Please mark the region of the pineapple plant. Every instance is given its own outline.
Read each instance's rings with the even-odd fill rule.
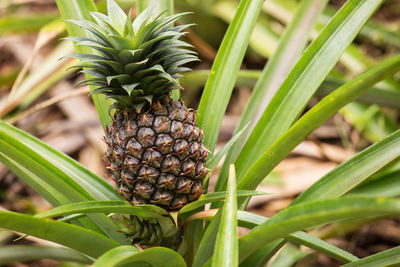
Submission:
[[[114,101],[110,109],[115,109],[112,124],[107,126],[105,140],[107,147],[104,160],[113,177],[117,192],[133,205],[146,204],[157,205],[169,211],[178,210],[188,203],[197,200],[202,193],[202,183],[207,174],[206,161],[208,152],[203,143],[203,132],[196,126],[195,111],[186,107],[182,100],[175,100],[170,97],[171,90],[181,88],[177,80],[183,72],[191,70],[181,65],[197,60],[196,53],[188,49],[189,44],[178,39],[185,34],[181,31],[191,25],[174,26],[174,22],[184,14],[169,16],[154,13],[156,1],[132,21],[130,15],[126,15],[115,3],[109,0],[109,5],[114,5],[120,16],[106,16],[97,12],[90,13],[96,23],[88,21],[68,20],[86,29],[90,38],[78,37],[70,37],[76,44],[94,48],[100,54],[76,54],[72,56],[81,59],[81,64],[75,66],[85,68],[81,71],[94,76],[81,82],[98,87],[91,94],[103,94]]]
[[[339,87],[300,117],[305,106],[364,24],[383,0],[348,0],[288,71],[289,75],[283,75],[281,66],[296,46],[300,46],[299,53],[305,48],[308,38],[304,33],[304,22],[310,22],[312,7],[323,10],[323,0],[302,1],[276,51],[270,58],[253,91],[254,99],[249,99],[250,106],[265,112],[255,128],[239,127],[236,135],[206,163],[212,171],[225,154],[226,175],[221,172],[213,193],[205,193],[196,201],[180,209],[184,204],[197,198],[208,171],[205,166],[207,151],[202,142],[213,152],[217,139],[219,126],[235,82],[243,78],[240,66],[264,0],[242,0],[219,48],[199,105],[198,125],[204,132],[205,140],[196,125],[195,112],[185,107],[182,101],[172,99],[168,94],[179,87],[177,80],[179,73],[188,70],[181,65],[197,59],[185,43],[178,40],[185,25],[174,27],[173,22],[182,15],[171,17],[153,13],[154,5],[132,22],[112,0],[108,0],[108,16],[94,12],[87,16],[95,7],[93,0],[56,0],[63,18],[85,18],[93,22],[78,20],[70,21],[86,29],[85,37],[74,37],[79,58],[92,88],[96,105],[109,106],[98,94],[103,94],[114,100],[113,121],[107,128],[105,139],[108,147],[104,158],[116,181],[117,189],[128,201],[118,196],[111,185],[69,157],[30,135],[0,120],[0,161],[45,198],[55,208],[33,215],[0,210],[0,227],[55,242],[65,247],[18,245],[0,247],[0,264],[46,258],[105,266],[249,266],[282,265],[282,260],[305,258],[303,246],[335,259],[348,266],[391,266],[400,263],[400,246],[395,247],[362,259],[306,231],[332,223],[337,228],[343,223],[367,223],[359,219],[375,219],[400,216],[398,173],[398,160],[400,153],[400,129],[333,169],[297,197],[291,205],[270,218],[244,211],[248,198],[262,193],[253,191],[282,159],[314,130],[342,107],[350,103],[376,83],[400,71],[400,55],[393,56]],[[267,90],[272,77],[281,77],[282,83],[267,108],[257,102],[260,90]],[[76,33],[82,30],[69,22],[67,26],[70,36],[84,36]],[[238,225],[252,230],[240,237],[236,234]],[[99,108],[102,123],[107,117],[107,108]],[[251,132],[247,140],[240,140],[244,130]],[[241,149],[242,144],[257,150]],[[94,48],[98,53],[87,53]],[[92,48],[82,52],[81,47]],[[303,49],[299,37],[303,37]],[[208,225],[203,220],[212,220]],[[314,24],[306,26],[311,30]]]

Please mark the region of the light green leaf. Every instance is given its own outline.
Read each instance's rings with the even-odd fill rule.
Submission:
[[[221,148],[217,153],[207,160],[207,166],[211,171],[215,169],[215,168],[223,157],[224,156],[225,156],[232,146],[234,146],[239,138],[243,137],[243,135],[248,125],[246,125],[243,129],[238,132]]]
[[[290,205],[295,205],[301,202],[320,199],[335,198],[339,197],[346,193],[396,158],[400,156],[400,129],[381,141],[372,145],[330,172],[324,176],[296,198]]]
[[[314,25],[319,15],[327,2],[326,0],[313,0],[309,1],[302,1],[293,18],[285,30],[273,55],[268,60],[253,90],[250,98],[244,110],[235,131],[236,133],[244,128],[246,124],[250,124],[239,140],[232,148],[225,161],[217,182],[216,191],[222,190],[226,185],[227,172],[229,164],[235,161],[241,149],[245,143],[251,132],[254,128],[263,112],[274,95],[281,85],[287,75],[290,71],[306,45],[309,37],[310,32]]]
[[[400,55],[383,62],[355,79],[345,84],[323,99],[302,117],[284,134],[271,146],[263,154],[248,170],[242,177],[238,184],[238,189],[248,189],[255,188],[269,173],[284,157],[310,134],[314,130],[342,107],[353,100],[377,82],[392,74],[400,69]]]
[[[353,262],[343,265],[343,267],[365,267],[386,266],[398,266],[400,263],[400,246],[395,247],[375,254]]]
[[[222,209],[222,215],[215,246],[213,259],[212,260],[212,267],[225,267],[237,266],[238,262],[238,252],[237,219],[236,181],[236,178],[234,165],[231,165],[230,168],[228,181],[228,185],[225,204]]]
[[[120,246],[109,251],[101,256],[95,263],[92,267],[115,266],[127,265],[130,266],[137,266],[133,263],[147,263],[152,266],[163,267],[168,267],[172,266],[177,267],[187,267],[182,257],[176,252],[170,249],[162,247],[155,247],[140,251],[136,248],[132,246]]]
[[[53,192],[61,193],[67,199],[71,202],[86,201],[95,199],[90,193],[96,193],[96,197],[100,195],[103,199],[108,190],[113,189],[105,181],[91,173],[82,166],[67,156],[59,152],[33,137],[12,126],[0,121],[0,152],[13,161],[23,166],[29,166],[29,171],[42,181],[35,184],[43,186],[47,184],[54,188]],[[104,215],[100,214],[92,214],[87,216],[100,227],[106,234],[122,243],[127,243],[126,239],[121,233],[117,232],[116,226]],[[87,227],[94,230],[99,230],[89,225]],[[54,198],[59,199],[58,193]]]
[[[107,0],[107,9],[108,15],[111,20],[110,22],[113,27],[122,35],[123,35],[127,16],[125,13],[118,5],[114,0]]]
[[[220,201],[225,200],[226,195],[226,191],[218,191],[220,192],[215,192],[202,195],[199,199],[193,202],[188,204],[178,211],[180,215],[187,213],[196,209],[203,206],[208,203],[213,203],[217,201]],[[237,190],[236,194],[238,198],[239,197],[245,197],[256,196],[267,195],[268,193],[263,192],[259,191],[247,190]]]
[[[38,260],[45,259],[51,259],[59,261],[76,262],[84,264],[91,264],[93,261],[89,258],[74,250],[68,248],[60,247],[37,246],[35,245],[11,245],[4,247],[0,247],[0,264],[3,265],[9,264],[15,262],[21,262]]]
[[[270,265],[270,267],[290,267],[295,265],[299,260],[313,252],[309,251],[302,251],[296,246],[292,244],[289,243],[284,246],[282,250],[280,250],[276,257]]]
[[[299,115],[306,105],[310,98],[315,92],[339,59],[341,55],[357,34],[363,25],[383,1],[369,0],[364,1],[354,0],[350,0],[341,8],[335,16],[308,48],[304,53],[287,77],[278,91],[273,98],[257,124],[241,152],[235,164],[239,181],[242,181],[243,176],[256,161],[290,126]],[[241,188],[240,183],[238,188]]]
[[[314,236],[301,231],[297,231],[286,236],[285,239],[294,243],[308,247],[324,254],[344,263],[353,261],[358,259],[357,257],[345,251]],[[252,253],[247,259],[240,264],[246,267],[245,262],[249,262],[249,266],[255,266],[257,262],[262,262],[262,258],[264,255],[264,259],[269,253],[272,257],[274,254],[285,242],[283,239],[278,239],[269,243],[260,249],[256,252]],[[268,218],[252,213],[244,211],[239,210],[237,214],[238,218],[239,226],[251,229],[261,224],[266,222]],[[208,216],[204,217],[198,217],[197,220],[201,219],[204,220],[209,220],[213,219],[213,216]],[[260,254],[255,256],[259,250]]]
[[[130,214],[135,215],[142,218],[164,218],[162,217],[169,214],[163,209],[159,207],[152,205],[143,205],[133,206],[126,201],[91,201],[85,202],[73,203],[57,207],[41,213],[35,215],[35,217],[42,218],[46,218],[58,216],[62,216],[81,213],[111,213]]]
[[[204,267],[204,264],[212,257],[215,245],[216,239],[217,236],[222,214],[220,210],[213,218],[203,234],[196,254],[193,261],[192,267]]]
[[[72,19],[76,19],[92,21],[93,20],[89,12],[92,11],[96,11],[96,8],[92,0],[71,0],[67,1],[61,0],[56,0],[57,5],[60,13],[63,20]],[[92,96],[102,124],[105,130],[105,126],[111,123],[111,118],[109,114],[109,106],[111,105],[111,101],[106,101],[104,95],[100,94],[97,94]],[[87,34],[84,29],[83,29],[78,26],[71,23],[66,24],[69,36],[87,36]],[[84,46],[80,46],[76,45],[75,48],[78,53],[96,54],[95,49]],[[94,86],[90,86],[91,90],[95,90]],[[90,75],[86,75],[87,79],[91,78]]]
[[[388,197],[395,197],[400,196],[400,170],[391,172],[377,179],[371,180],[372,181],[367,181],[348,193],[353,196],[364,196],[377,197],[381,196]]]
[[[113,248],[121,245],[121,244],[105,236],[93,231],[80,227],[66,223],[47,219],[37,218],[31,216],[8,211],[0,211],[0,227],[14,231],[20,232],[54,242],[76,250],[80,252],[95,258],[107,251]]]
[[[285,243],[286,241],[283,239],[278,239],[273,241],[269,242],[261,248],[254,252],[250,255],[243,261],[241,262],[239,266],[242,267],[252,266],[257,267],[265,267],[269,259],[279,251]],[[242,211],[237,211],[240,212]]]
[[[398,216],[400,213],[400,201],[391,199],[379,198],[364,198],[349,197],[345,198],[330,200],[322,200],[303,203],[285,209],[269,219],[269,220],[259,225],[247,234],[243,236],[239,239],[239,249],[240,261],[244,260],[250,254],[267,243],[276,239],[284,237],[289,234],[297,231],[303,229],[328,223],[339,220],[360,218],[366,216],[379,216],[383,215],[392,216]]]
[[[17,175],[20,179],[26,183],[34,190],[38,193],[52,205],[57,206],[71,202],[66,198],[66,197],[47,183],[26,168],[2,153],[0,153],[0,161],[10,170]]]
[[[205,145],[212,151],[214,150],[223,116],[227,107],[235,82],[238,71],[246,50],[250,36],[260,12],[261,7],[263,0],[242,0],[237,11],[235,17],[230,25],[220,46],[205,87],[203,93],[199,106],[197,120],[199,126],[204,132],[205,139],[204,140]]]
[[[40,140],[0,120],[0,140],[7,140],[7,144],[13,144],[14,149],[18,147],[23,154],[28,150],[39,155],[46,162],[45,165],[53,165],[67,175],[97,200],[122,200],[115,191],[112,186],[79,163],[69,157],[46,144]]]

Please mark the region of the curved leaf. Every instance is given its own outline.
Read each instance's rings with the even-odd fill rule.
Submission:
[[[233,89],[235,81],[249,41],[250,36],[260,12],[263,0],[244,0],[241,1],[235,16],[227,31],[219,49],[206,84],[199,106],[197,120],[199,126],[204,132],[204,143],[212,153],[214,150],[223,116],[227,107],[229,99]]]
[[[134,262],[141,263],[148,263],[153,266],[162,267],[168,267],[172,266],[177,267],[187,267],[182,257],[177,253],[173,250],[161,247],[155,247],[147,249],[142,251],[138,251],[135,247],[131,246],[122,246],[113,249],[109,251],[100,257],[95,263],[92,267],[114,266],[118,266],[127,264],[131,267]]]
[[[342,107],[353,100],[374,84],[386,77],[394,73],[400,69],[400,55],[388,60],[382,63],[363,74],[362,74],[355,79],[345,84],[323,99],[302,117],[266,151],[246,173],[245,172],[238,184],[238,188],[243,189],[248,189],[255,188],[281,160],[294,148],[305,139],[306,136],[314,130]]]
[[[0,227],[34,236],[57,243],[76,250],[80,252],[95,258],[107,251],[113,248],[121,245],[121,244],[105,236],[93,231],[77,226],[62,222],[39,218],[23,214],[7,211],[0,211]]]
[[[237,212],[236,189],[236,178],[234,165],[231,165],[229,175],[228,182],[228,186],[226,196],[226,200],[224,205],[222,209],[222,214],[214,251],[214,255],[212,261],[212,267],[225,267],[237,266],[238,262],[238,247],[237,224]]]
[[[18,143],[24,153],[27,149],[38,154],[51,164],[55,166],[74,180],[88,192],[97,200],[122,200],[115,191],[112,186],[79,163],[61,152],[60,152],[46,144],[42,141],[0,120],[0,138],[4,140],[10,140],[6,142]]]
[[[93,21],[93,19],[90,14],[90,11],[96,11],[96,7],[92,0],[71,0],[67,1],[61,0],[56,0],[57,5],[62,18],[64,21],[70,19],[75,19]],[[104,95],[100,94],[96,94],[91,96],[92,97],[98,112],[103,128],[107,125],[111,123],[111,118],[108,111],[111,101],[106,101]],[[83,29],[76,25],[72,23],[66,23],[66,25],[69,36],[87,36],[87,33]],[[96,54],[95,49],[84,46],[75,45],[75,48],[78,53]],[[96,87],[90,86],[92,91]],[[90,79],[90,74],[85,77]]]
[[[47,184],[54,188],[53,192],[58,192],[62,194],[71,202],[94,200],[94,197],[87,192],[93,192],[104,197],[104,192],[108,193],[111,186],[103,186],[107,183],[67,156],[45,144],[41,141],[12,126],[0,120],[0,153],[2,153],[10,159],[17,162],[22,166],[29,166],[29,171],[39,178],[43,187]],[[97,230],[101,229],[105,233],[114,239],[126,244],[127,242],[123,234],[119,233],[114,223],[104,215],[100,214],[92,214],[87,216],[100,228],[85,224],[90,229]]]
[[[231,148],[231,147],[235,145],[239,138],[241,138],[243,134],[247,128],[247,126],[244,126],[242,130],[238,131],[217,153],[207,160],[207,166],[210,170],[211,173],[217,166],[220,161],[228,152]]]
[[[153,205],[142,205],[134,206],[130,205],[127,201],[90,201],[88,202],[83,202],[73,203],[57,207],[41,213],[35,215],[35,217],[42,218],[46,218],[58,216],[62,216],[81,213],[111,213],[130,214],[138,216],[142,218],[162,218],[162,215],[169,215],[164,209]]]
[[[243,129],[246,124],[250,123],[250,126],[245,130],[245,134],[241,137],[239,142],[235,143],[225,161],[216,184],[216,191],[220,191],[225,187],[228,167],[231,162],[235,161],[240,151],[256,124],[261,115],[274,95],[281,85],[287,75],[290,71],[306,45],[309,37],[310,32],[323,8],[324,8],[327,2],[326,0],[314,0],[310,1],[302,1],[293,18],[286,28],[279,41],[277,48],[269,59],[262,72],[260,77],[257,82],[248,101],[236,128],[235,133]]]
[[[208,203],[213,203],[219,201],[225,200],[226,195],[226,191],[222,191],[218,192],[215,192],[206,194],[201,196],[198,200],[188,204],[178,211],[180,215],[192,211],[198,208],[203,206]],[[236,194],[238,198],[239,197],[244,197],[257,196],[266,195],[269,193],[260,192],[262,191],[244,190],[238,190]]]
[[[343,265],[343,267],[365,267],[386,266],[394,266],[400,264],[400,246],[395,247],[375,254],[353,262]]]
[[[384,214],[388,216],[396,216],[400,214],[400,201],[391,199],[379,198],[364,198],[348,197],[343,199],[324,200],[302,203],[286,209],[278,213],[267,221],[259,225],[247,234],[243,236],[239,239],[239,249],[240,261],[244,260],[250,254],[267,243],[276,239],[284,237],[290,233],[306,228],[345,219],[352,219],[367,216],[378,216]]]
[[[354,0],[348,0],[330,22],[308,48],[291,71],[261,117],[241,152],[235,164],[239,181],[250,167],[290,126],[299,115],[306,105],[310,98],[315,92],[339,59],[341,55],[357,34],[363,25],[367,20],[379,6],[383,0],[368,0],[364,1]],[[244,188],[239,185],[238,188]]]
[[[192,267],[204,267],[204,266],[207,262],[212,257],[215,246],[216,239],[218,232],[219,225],[221,220],[221,211],[220,211],[212,218],[211,222],[206,229],[202,237],[196,254],[193,261]]]
[[[314,236],[302,231],[297,231],[286,236],[285,239],[292,242],[297,244],[306,246],[333,258],[344,263],[354,261],[359,259],[357,257],[349,253]],[[252,213],[244,211],[239,210],[237,214],[239,226],[251,229],[261,224],[266,222],[268,218]],[[260,250],[260,256],[264,255],[264,258],[269,253],[271,253],[271,256],[286,242],[282,239],[278,239],[271,242],[261,249]],[[256,255],[250,262],[248,257],[241,265],[246,266],[244,263],[249,261],[249,266],[253,266],[255,262],[259,262]],[[213,214],[208,213],[206,216],[199,216],[195,219],[209,220],[213,219]],[[258,252],[256,252],[251,255],[253,255]]]
[[[10,245],[12,246],[0,247],[0,264],[3,265],[15,262],[21,262],[37,260],[44,259],[53,259],[59,261],[77,262],[84,264],[91,264],[93,261],[89,258],[74,250],[62,247],[51,247],[31,245]]]
[[[336,198],[341,196],[356,186],[396,158],[400,156],[400,129],[381,141],[372,145],[355,156],[342,164],[324,176],[296,198],[290,205],[295,205],[301,202],[320,199]]]

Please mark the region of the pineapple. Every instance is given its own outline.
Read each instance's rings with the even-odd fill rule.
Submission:
[[[199,198],[202,193],[202,183],[208,172],[206,166],[207,150],[203,144],[203,133],[196,125],[195,118],[196,112],[186,107],[181,99],[176,101],[169,96],[172,90],[181,88],[177,81],[182,72],[191,70],[181,65],[197,60],[195,53],[187,48],[191,45],[178,39],[185,34],[181,31],[191,25],[174,26],[174,22],[186,13],[169,16],[154,13],[156,2],[152,4],[132,21],[118,6],[113,0],[108,0],[108,16],[95,12],[90,13],[96,22],[69,20],[85,29],[90,37],[70,37],[78,45],[88,46],[97,50],[99,54],[76,54],[72,56],[81,59],[81,63],[76,67],[82,67],[81,72],[89,74],[94,77],[81,82],[98,87],[90,94],[103,94],[107,97],[115,100],[111,107],[115,111],[112,124],[107,127],[105,139],[107,150],[104,156],[105,163],[112,174],[118,192],[133,205],[152,204],[162,207],[168,211],[174,211]]]

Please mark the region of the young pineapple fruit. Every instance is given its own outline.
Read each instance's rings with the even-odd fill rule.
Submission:
[[[113,0],[108,0],[108,16],[93,11],[91,15],[96,22],[69,20],[85,29],[90,37],[75,37],[69,38],[78,44],[96,49],[99,54],[75,54],[74,57],[81,59],[80,67],[84,68],[81,72],[89,74],[94,77],[84,80],[86,84],[98,86],[91,94],[99,93],[115,100],[112,106],[115,110],[112,124],[107,127],[105,139],[107,150],[104,157],[106,165],[111,170],[117,191],[133,205],[144,204],[154,204],[162,207],[169,211],[174,211],[195,200],[202,194],[202,182],[208,172],[206,168],[207,151],[202,142],[204,133],[196,126],[195,117],[196,112],[186,107],[182,100],[174,101],[169,95],[172,90],[180,88],[177,80],[182,72],[190,70],[181,65],[197,60],[194,52],[187,49],[190,45],[178,39],[185,34],[181,31],[191,25],[174,26],[174,22],[184,14],[169,16],[154,13],[156,3],[152,4],[132,21],[118,6]]]

